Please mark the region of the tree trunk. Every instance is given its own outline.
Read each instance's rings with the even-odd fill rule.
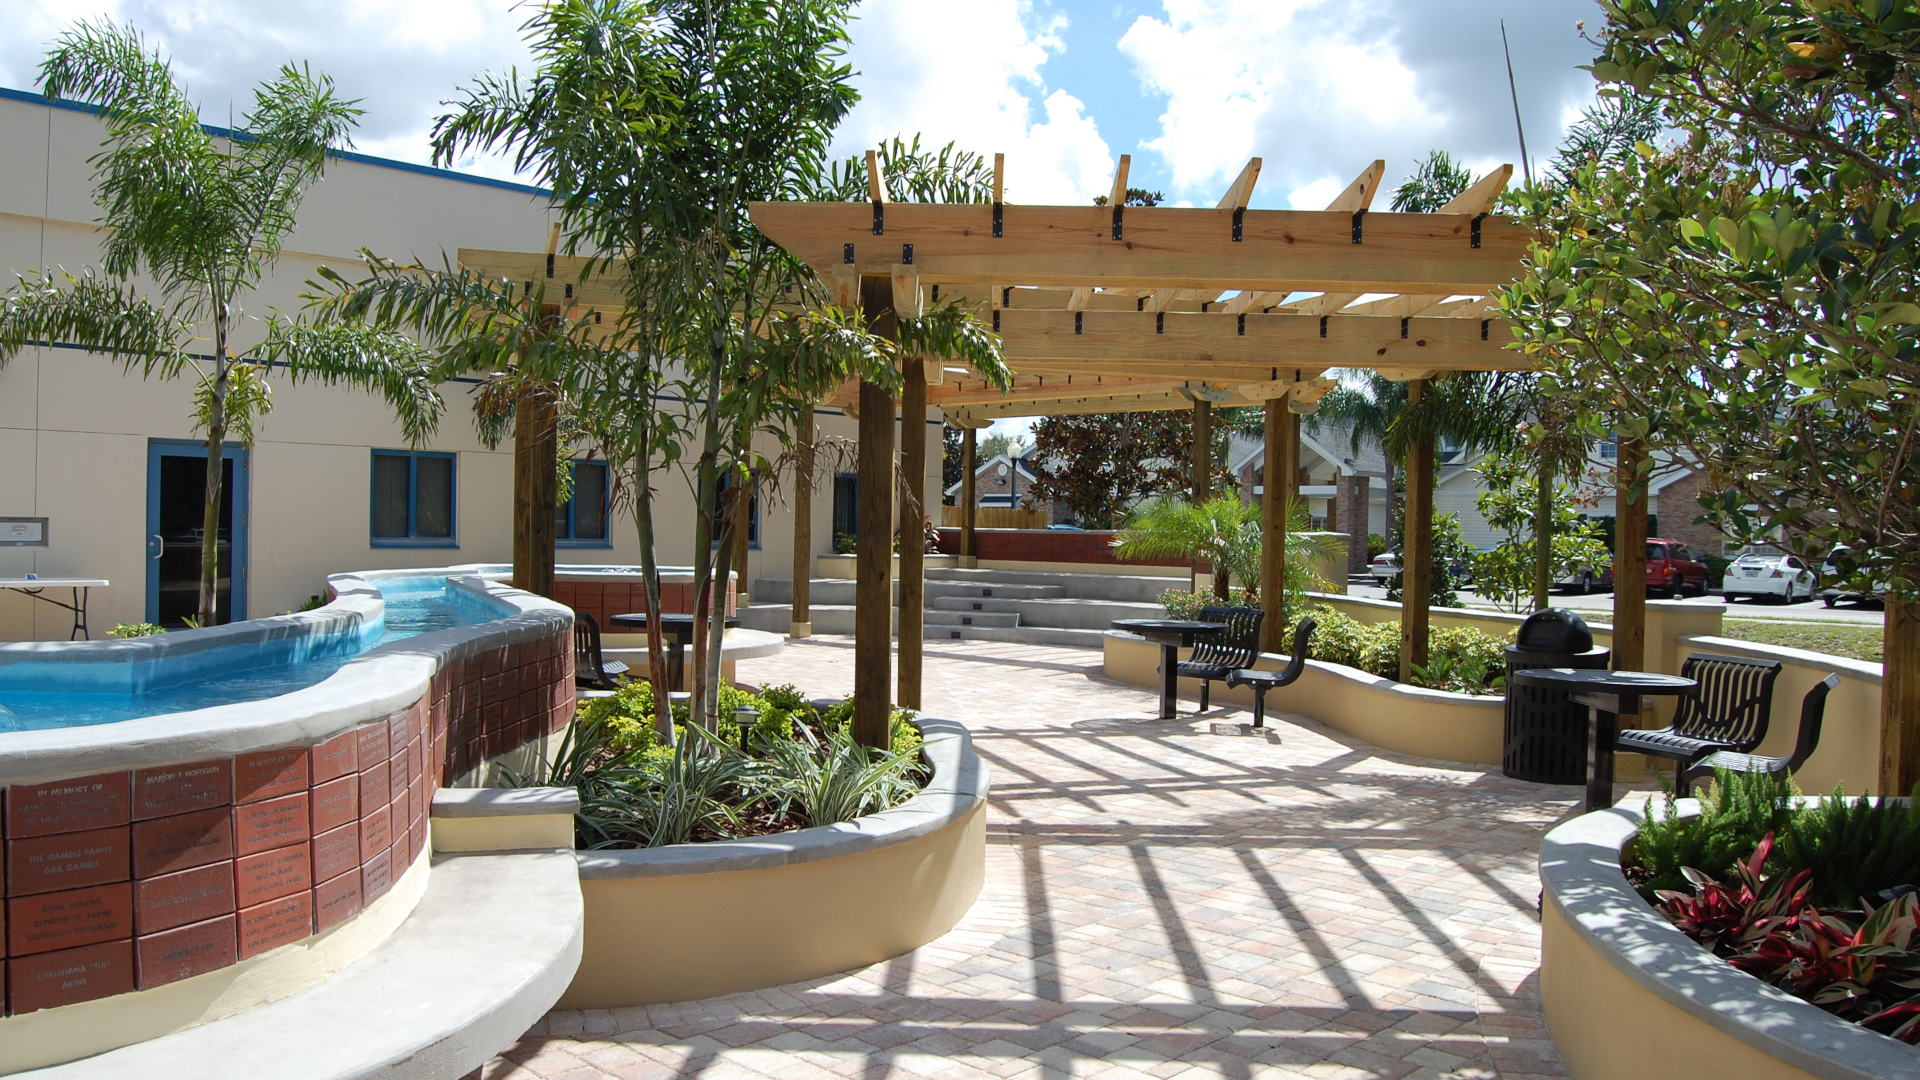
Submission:
[[[1191,472],[1192,501],[1197,506],[1205,503],[1211,496],[1211,422],[1210,403],[1203,399],[1194,401],[1192,421]]]
[[[1284,598],[1286,574],[1286,540],[1287,520],[1283,487],[1276,481],[1295,465],[1287,459],[1289,441],[1283,434],[1289,426],[1286,398],[1271,398],[1264,402],[1264,455],[1263,459],[1261,603],[1264,611],[1262,650],[1279,653],[1285,649]]]
[[[810,599],[812,500],[814,477],[814,425],[810,408],[798,441],[793,509],[795,522],[793,551],[792,594],[790,609],[790,637],[803,638],[811,636],[810,613]]]
[[[852,725],[854,741],[875,749],[889,747],[892,692],[892,564],[895,403],[892,392],[879,384],[861,382],[857,466],[858,500],[856,580],[855,707]],[[892,339],[897,331],[890,276],[862,276],[862,315],[870,333]]]
[[[703,701],[704,727],[710,732],[718,732],[720,691],[726,614],[726,597],[731,587],[727,569],[732,553],[746,542],[745,531],[737,527],[738,507],[742,506],[749,490],[743,482],[730,485],[728,505],[724,508],[717,552],[717,564],[720,568],[713,593],[713,605],[703,633],[702,682],[708,689]]]
[[[220,339],[217,345],[215,381],[207,421],[207,460],[204,496],[199,594],[196,621],[202,628],[216,625],[219,617],[217,589],[219,574],[219,525],[224,467],[224,438],[227,420],[225,408],[228,385],[228,367],[225,353],[224,329],[216,331]]]
[[[513,587],[551,598],[554,592],[558,451],[555,397],[547,387],[525,387],[515,403],[513,519]]]
[[[654,695],[654,726],[664,745],[673,746],[674,736],[670,705],[671,686],[660,621],[662,616],[660,584],[651,496],[650,459],[650,430],[643,421],[636,464],[635,516],[645,592],[645,610],[648,622],[648,672]]]
[[[1533,529],[1534,539],[1534,572],[1533,591],[1534,611],[1543,610],[1549,606],[1552,577],[1553,507],[1552,501],[1554,477],[1546,456],[1543,452],[1537,476]]]
[[[960,500],[962,509],[961,548],[962,566],[970,568],[976,565],[977,480],[975,475],[977,467],[977,430],[971,426],[964,430],[963,443],[963,472]]]
[[[1648,505],[1646,488],[1638,477],[1638,465],[1646,456],[1641,441],[1622,437],[1620,441],[1615,476],[1616,502],[1614,560],[1614,631],[1612,649],[1613,668],[1617,671],[1644,671],[1646,626]]]
[[[1882,687],[1879,796],[1913,795],[1920,780],[1920,601],[1902,600],[1890,592],[1886,597],[1883,636],[1883,676]]]
[[[1386,486],[1384,507],[1385,511],[1385,520],[1383,528],[1384,537],[1390,550],[1395,544],[1397,539],[1395,535],[1395,511],[1398,500],[1395,480],[1396,466],[1389,456],[1385,461],[1385,482]],[[1366,503],[1370,505],[1370,483]]]
[[[1416,667],[1424,668],[1429,663],[1429,638],[1433,564],[1433,503],[1435,440],[1430,433],[1413,438],[1407,454],[1407,492],[1402,563],[1402,629],[1400,681],[1411,682]],[[1408,388],[1408,407],[1416,406],[1424,394],[1426,380],[1412,380]]]
[[[923,362],[911,357],[905,363],[901,409],[901,467],[904,482],[900,486],[898,523],[899,537],[897,700],[902,707],[915,710],[922,708],[922,672],[924,641],[925,488],[927,387]]]

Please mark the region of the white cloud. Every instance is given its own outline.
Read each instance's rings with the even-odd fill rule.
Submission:
[[[1006,153],[1006,199],[1026,203],[1080,203],[1110,187],[1114,157],[1082,102],[1061,90],[1047,93],[1039,71],[1050,53],[1059,49],[1058,23],[1043,22],[1023,0],[975,0],[961,7],[934,4],[921,0],[865,0],[856,11],[850,57],[863,98],[836,134],[834,153],[851,154],[897,135],[920,134],[935,147],[950,141],[985,155]]]
[[[1425,0],[1164,0],[1163,17],[1140,16],[1118,45],[1132,61],[1145,93],[1165,98],[1160,135],[1146,145],[1167,160],[1176,192],[1202,200],[1221,191],[1251,155],[1264,157],[1261,190],[1268,200],[1306,209],[1322,206],[1376,158],[1386,157],[1391,185],[1432,148],[1448,149],[1479,171],[1518,158],[1499,36],[1499,19],[1507,17],[1532,151],[1537,158],[1549,153],[1567,123],[1591,97],[1591,79],[1576,69],[1593,51],[1575,32],[1574,21],[1599,14],[1594,0],[1461,0],[1443,5]]]

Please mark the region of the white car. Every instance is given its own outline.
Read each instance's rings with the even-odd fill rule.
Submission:
[[[1817,575],[1799,557],[1775,552],[1760,552],[1740,555],[1728,568],[1723,578],[1722,590],[1725,601],[1731,603],[1741,596],[1757,599],[1765,597],[1788,603],[1801,599],[1811,599],[1818,591]]]
[[[1369,574],[1382,584],[1388,583],[1401,573],[1399,554],[1399,549],[1395,548],[1373,558],[1369,565]]]

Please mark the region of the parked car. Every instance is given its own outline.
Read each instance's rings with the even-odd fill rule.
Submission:
[[[1373,558],[1369,565],[1369,574],[1383,585],[1389,583],[1400,574],[1400,548],[1396,546]]]
[[[1739,556],[1730,564],[1722,581],[1722,590],[1725,601],[1731,603],[1743,596],[1753,599],[1767,598],[1791,604],[1799,599],[1811,599],[1818,589],[1818,580],[1813,570],[1797,556],[1770,549],[1750,549]]]
[[[1844,545],[1838,545],[1829,552],[1820,570],[1821,580],[1827,585],[1819,592],[1824,606],[1831,608],[1843,600],[1860,604],[1877,604],[1882,602],[1888,587],[1885,581],[1875,581],[1864,593],[1852,580],[1858,568],[1852,550]]]
[[[1554,584],[1569,591],[1583,595],[1591,594],[1597,590],[1611,590],[1614,584],[1612,563],[1609,561],[1606,565],[1597,567],[1585,567],[1562,576]]]
[[[1708,591],[1709,569],[1705,563],[1697,560],[1687,545],[1681,542],[1667,539],[1649,539],[1647,546],[1647,584],[1649,595],[1665,598],[1686,594],[1699,596]]]

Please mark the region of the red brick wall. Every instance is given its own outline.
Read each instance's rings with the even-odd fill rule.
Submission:
[[[1147,565],[1185,568],[1189,563],[1183,559],[1120,559],[1113,556],[1111,545],[1112,531],[979,529],[975,531],[976,558],[993,560],[1116,565]],[[960,547],[960,530],[956,528],[938,529],[942,554],[958,554]]]
[[[330,929],[384,894],[425,849],[432,791],[481,763],[564,726],[574,708],[571,634],[561,633],[452,660],[433,677],[428,696],[407,708],[314,745],[300,745],[205,761],[13,786],[4,790],[5,960],[0,963],[0,998],[11,1015],[160,986],[228,965]]]
[[[556,580],[552,599],[577,611],[584,611],[593,616],[603,632],[622,632],[611,624],[611,615],[645,612],[645,585],[639,581],[591,582]],[[691,613],[693,609],[693,583],[662,582],[661,587],[661,605],[663,613]],[[729,590],[726,595],[728,615],[736,614],[735,595]]]
[[[1695,472],[1669,483],[1655,498],[1652,510],[1658,516],[1660,538],[1677,540],[1687,544],[1697,557],[1724,554],[1725,536],[1710,526],[1693,522],[1702,512],[1697,498],[1704,486],[1704,474]]]

